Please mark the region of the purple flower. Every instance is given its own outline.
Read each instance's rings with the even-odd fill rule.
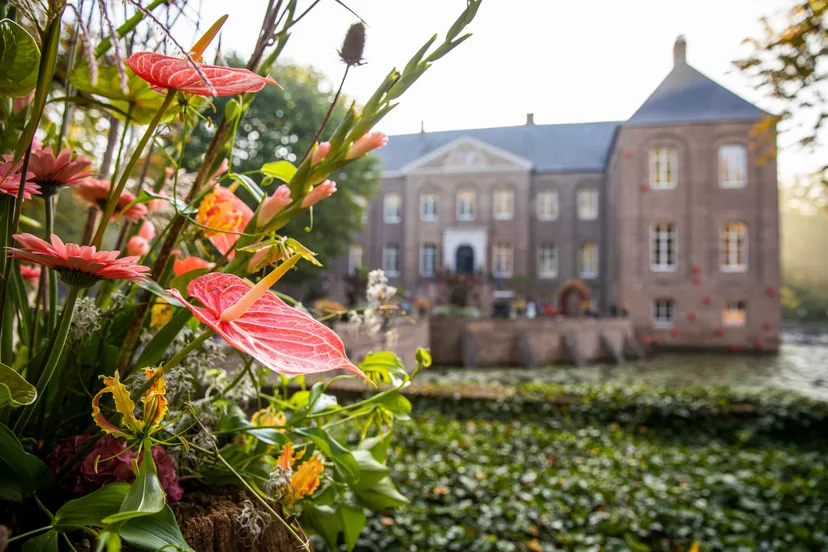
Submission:
[[[105,435],[98,440],[85,456],[75,461],[60,479],[59,484],[63,491],[72,494],[87,494],[109,483],[120,482],[131,483],[136,478],[130,464],[135,457],[135,450],[126,450],[126,441],[111,435]],[[178,502],[184,493],[178,482],[175,459],[161,446],[154,446],[152,452],[161,484],[167,494],[167,502]],[[91,438],[91,434],[82,434],[62,440],[47,457],[46,462],[56,475],[78,452],[83,450],[83,445]]]

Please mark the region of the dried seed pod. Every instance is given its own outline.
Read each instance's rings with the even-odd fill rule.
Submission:
[[[349,66],[355,66],[363,64],[363,54],[365,42],[365,26],[361,23],[356,23],[351,26],[347,32],[342,48],[339,52],[340,57],[345,64]]]

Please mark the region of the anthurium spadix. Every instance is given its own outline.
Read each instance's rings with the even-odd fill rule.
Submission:
[[[273,371],[288,374],[308,374],[343,369],[365,378],[364,374],[347,358],[342,341],[336,333],[310,316],[288,305],[269,291],[270,286],[300,259],[301,255],[294,255],[254,287],[235,275],[219,273],[212,273],[194,279],[188,286],[188,293],[191,299],[197,299],[203,306],[196,306],[186,301],[178,291],[173,289],[167,291],[183,303],[197,319],[219,334],[233,347],[250,355]]]

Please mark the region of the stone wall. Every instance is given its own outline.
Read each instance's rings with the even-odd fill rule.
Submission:
[[[387,351],[393,352],[403,360],[408,371],[412,370],[416,364],[415,355],[418,347],[428,348],[430,339],[429,319],[422,319],[415,322],[407,321],[399,321],[396,328],[399,337],[392,347],[387,346],[383,334],[373,338],[364,332],[355,334],[349,330],[347,324],[337,325],[336,332],[342,339],[347,353],[352,362],[358,363],[368,354],[372,352]]]
[[[517,319],[513,320],[495,319],[465,319],[434,317],[430,325],[430,341],[432,358],[435,365],[448,366],[463,366],[468,364],[468,357],[464,359],[463,339],[474,344],[476,362],[479,367],[496,366],[527,365],[524,345],[528,343],[534,365],[561,363],[578,363],[602,360],[618,361],[618,355],[632,356],[640,354],[633,342],[633,323],[627,319],[595,319],[589,318],[567,319]]]

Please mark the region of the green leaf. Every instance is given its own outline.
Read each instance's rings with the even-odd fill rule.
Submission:
[[[32,404],[35,400],[37,394],[35,387],[30,384],[18,373],[10,367],[0,362],[0,408],[10,405],[16,407]]]
[[[184,296],[188,296],[187,289],[190,282],[196,278],[210,272],[211,268],[203,268],[189,271],[173,278],[169,283],[169,287],[178,290]]]
[[[266,196],[265,192],[248,176],[236,173],[229,173],[228,177],[237,182],[249,192],[257,204],[260,203]]]
[[[650,552],[651,548],[647,545],[638,540],[634,535],[630,533],[626,533],[623,538],[626,543],[630,548],[632,550],[636,552]]]
[[[293,429],[296,434],[307,438],[313,442],[321,451],[325,456],[333,461],[337,471],[348,484],[355,484],[359,479],[360,472],[358,464],[352,453],[345,447],[338,442],[323,429],[319,428]]]
[[[432,363],[432,359],[429,350],[424,348],[418,347],[415,354],[415,360],[421,367],[426,368],[430,367]]]
[[[251,423],[241,408],[234,404],[226,415],[219,421],[218,430],[224,432],[236,432],[239,434],[247,434],[252,435],[263,442],[272,445],[284,446],[290,441],[286,436],[275,429],[271,428],[263,428],[255,429],[257,426]]]
[[[140,472],[137,478],[130,486],[121,504],[119,512],[104,518],[103,523],[110,524],[138,517],[156,513],[162,510],[166,503],[166,498],[157,475],[157,469],[153,459],[149,444],[147,440],[144,445],[143,459],[140,465]]]
[[[0,97],[19,97],[28,95],[36,86],[40,61],[40,53],[35,39],[22,27],[10,19],[1,19],[0,24]]]
[[[377,378],[386,381],[390,381],[391,376],[403,377],[407,376],[403,362],[397,355],[391,352],[386,351],[368,354],[358,365],[363,372],[371,378],[372,374]]]
[[[366,522],[366,516],[362,507],[343,503],[338,506],[337,510],[343,531],[345,543],[349,552],[353,550]]]
[[[409,500],[398,491],[390,477],[386,477],[373,486],[367,489],[357,490],[353,491],[359,503],[372,510],[379,511],[391,508],[399,507],[408,504]]]
[[[136,281],[135,284],[144,289],[165,300],[174,307],[183,308],[183,304],[179,301],[170,295],[156,282],[147,277],[143,280]]]
[[[121,539],[117,532],[113,530],[114,531],[102,531],[98,536],[95,552],[103,552],[104,550],[107,552],[119,552],[121,549]]]
[[[145,347],[139,356],[135,365],[135,369],[145,368],[144,367],[157,365],[174,340],[177,335],[192,317],[191,312],[187,309],[182,309],[173,316],[172,320],[157,332]]]
[[[169,550],[173,549],[187,551],[193,550],[184,539],[172,510],[168,504],[161,511],[155,514],[131,519],[122,525],[118,531],[121,537],[132,546],[149,550]]]
[[[126,483],[111,483],[89,494],[67,502],[59,508],[53,521],[53,525],[57,530],[79,529],[85,527],[103,527],[105,518],[118,513],[130,486]]]
[[[24,498],[51,481],[51,474],[43,462],[35,456],[26,452],[18,439],[8,427],[0,422],[0,488],[5,487],[7,483],[11,485],[7,491],[2,493],[7,496],[19,496]]]
[[[323,539],[330,550],[337,550],[337,541],[339,533],[343,530],[341,519],[337,512],[330,506],[317,506],[309,503],[305,505],[301,519],[302,525],[308,527],[318,534]]]
[[[409,400],[398,391],[396,391],[377,397],[373,404],[378,404],[397,415],[396,418],[402,420],[406,420],[412,409],[412,406]]]
[[[318,382],[313,385],[309,394],[308,403],[312,405],[311,408],[310,413],[315,414],[320,413],[338,404],[337,397],[323,393],[325,385],[323,382]]]
[[[267,163],[262,166],[260,170],[264,175],[276,178],[286,183],[290,182],[297,170],[290,162],[283,160],[275,162]]]
[[[58,552],[59,549],[58,544],[58,532],[54,529],[52,529],[47,532],[27,540],[22,547],[22,552]]]
[[[378,436],[365,439],[358,444],[357,449],[360,450],[366,450],[370,451],[375,460],[383,464],[387,458],[387,454],[390,447],[391,441],[390,437],[384,439]]]
[[[389,475],[391,470],[386,466],[376,460],[370,451],[357,449],[352,451],[352,455],[356,460],[360,470],[359,482],[351,486],[352,489],[367,489],[378,483]]]

